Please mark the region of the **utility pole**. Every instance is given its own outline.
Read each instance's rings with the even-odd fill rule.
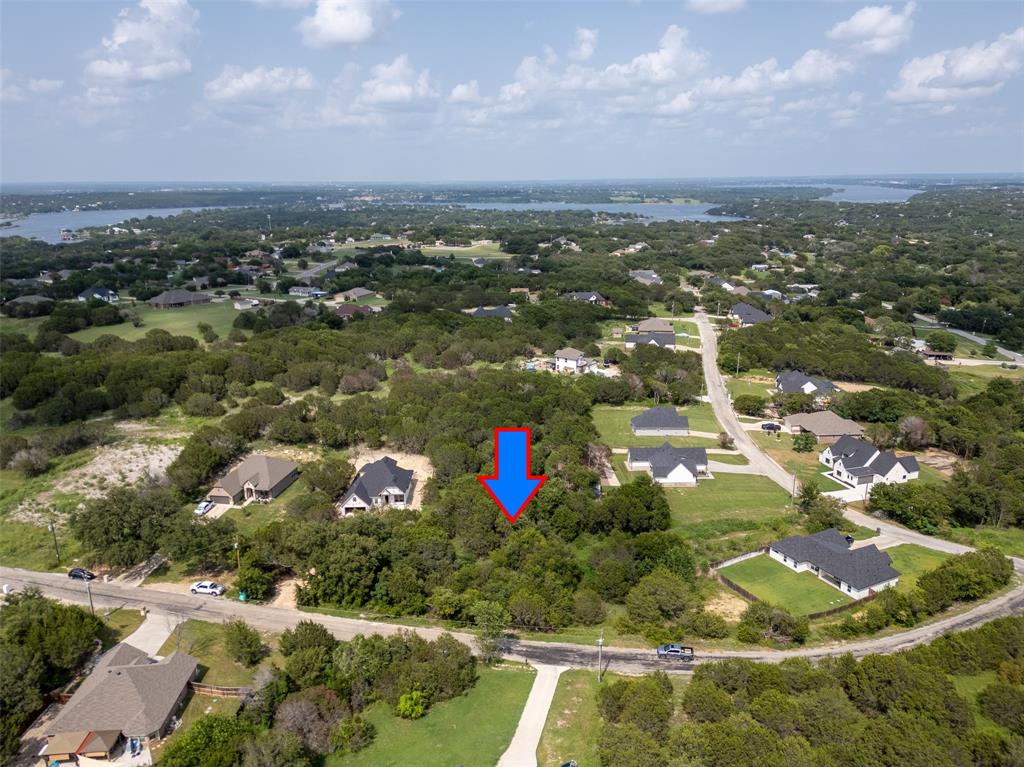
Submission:
[[[603,675],[603,643],[604,645],[603,628],[597,642],[599,653],[598,682],[601,683]]]
[[[240,564],[240,550],[238,541],[236,540],[234,543],[233,547],[236,553],[236,559],[237,569],[241,570],[240,569],[241,565]]]
[[[740,357],[740,352],[737,352],[736,374],[737,379],[739,375]]]
[[[85,581],[89,600],[91,615],[95,615],[93,600],[91,590],[91,583],[90,579]]]
[[[61,561],[61,555],[60,551],[57,537],[55,524],[52,521],[48,523],[48,527],[52,535],[56,554],[57,564],[60,565]]]

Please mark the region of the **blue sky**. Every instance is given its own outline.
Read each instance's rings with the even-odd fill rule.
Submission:
[[[144,0],[133,2],[65,2],[2,0],[0,11],[2,82],[0,179],[6,182],[182,180],[359,181],[705,177],[897,173],[1020,172],[1024,166],[1024,2],[809,3],[748,0],[675,0],[671,2],[401,2],[373,0]]]

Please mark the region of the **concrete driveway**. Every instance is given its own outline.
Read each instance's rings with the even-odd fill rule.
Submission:
[[[498,762],[496,767],[537,767],[536,754],[550,707],[556,690],[559,677],[566,667],[541,664],[533,664],[537,674],[524,708],[518,725],[512,740]]]

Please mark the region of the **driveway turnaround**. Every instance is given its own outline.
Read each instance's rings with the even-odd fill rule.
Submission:
[[[537,767],[536,754],[559,677],[566,667],[535,664],[537,675],[523,710],[518,726],[511,742],[497,764],[497,767]]]

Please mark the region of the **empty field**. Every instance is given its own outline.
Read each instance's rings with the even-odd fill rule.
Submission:
[[[452,256],[458,259],[484,258],[489,259],[510,259],[512,254],[501,251],[499,243],[491,243],[468,247],[446,246],[441,247],[429,246],[422,247],[421,252],[426,256]]]
[[[666,493],[671,511],[673,529],[686,533],[689,526],[711,521],[736,520],[759,522],[785,515],[790,496],[769,479],[763,476],[719,473],[713,479],[700,481],[696,488],[667,488]]]
[[[720,570],[721,574],[763,601],[780,606],[800,616],[830,609],[852,603],[850,598],[824,582],[810,572],[796,573],[764,554]]]

